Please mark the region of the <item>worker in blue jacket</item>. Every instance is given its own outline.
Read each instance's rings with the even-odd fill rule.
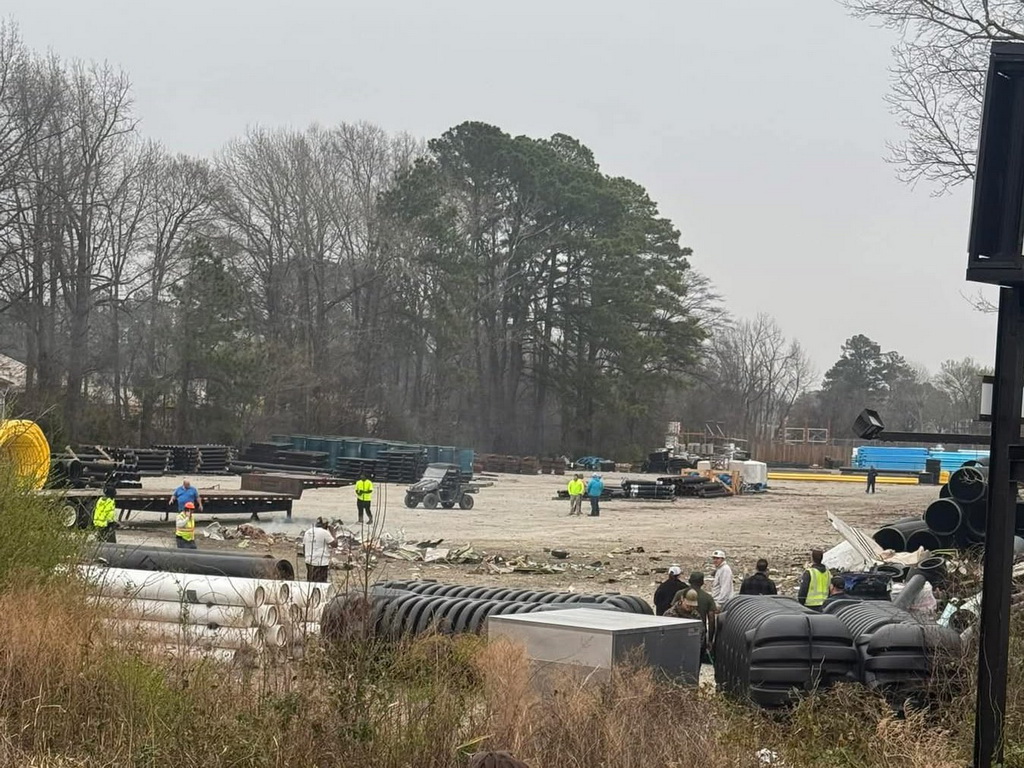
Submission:
[[[594,473],[587,485],[587,494],[589,498],[591,506],[590,516],[599,516],[600,512],[599,503],[604,489],[604,485],[599,473]]]

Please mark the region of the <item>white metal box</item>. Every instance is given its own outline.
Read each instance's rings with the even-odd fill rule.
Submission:
[[[701,621],[581,608],[511,615],[495,615],[488,618],[488,635],[490,639],[506,638],[524,645],[529,658],[543,666],[574,666],[592,670],[609,670],[637,652],[650,666],[674,679],[696,684],[699,678]]]

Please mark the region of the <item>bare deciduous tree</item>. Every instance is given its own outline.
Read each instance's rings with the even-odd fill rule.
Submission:
[[[891,146],[891,157],[904,181],[912,183],[925,179],[941,191],[973,179],[988,52],[991,42],[1024,40],[1024,5],[1018,0],[839,0],[856,16],[875,21],[901,35],[895,48],[891,92],[887,98],[906,133],[906,139]]]

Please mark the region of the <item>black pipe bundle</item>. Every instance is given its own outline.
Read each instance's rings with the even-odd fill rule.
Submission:
[[[929,530],[926,522],[919,518],[905,518],[885,526],[877,531],[874,536],[876,543],[884,549],[898,551],[913,551],[908,548],[908,542],[912,536]]]
[[[109,566],[132,569],[186,573],[200,575],[293,580],[295,576],[294,567],[290,561],[269,556],[262,557],[229,553],[150,546],[102,543],[95,550],[94,560],[101,560]]]
[[[719,618],[714,650],[715,679],[722,690],[728,694],[766,708],[782,707],[792,703],[797,693],[857,679],[857,655],[849,629],[835,617],[823,614],[804,607],[791,598],[741,595],[729,600]]]
[[[371,591],[368,605],[361,594],[339,595],[325,606],[321,619],[321,632],[328,640],[343,641],[355,626],[364,631],[369,628],[374,635],[395,640],[435,629],[443,634],[482,633],[490,616],[539,612],[586,606],[593,609],[629,612],[640,612],[631,609],[647,604],[638,598],[627,601],[593,599],[599,597],[627,597],[623,596],[582,596],[574,593],[538,592],[527,590],[502,590],[508,594],[507,600],[482,596],[489,591],[497,593],[498,589],[424,582],[393,582],[376,585]],[[393,584],[407,584],[418,591],[393,586]],[[534,599],[543,596],[550,599]]]
[[[915,551],[922,547],[928,550],[969,547],[984,542],[987,525],[987,493],[988,467],[985,462],[969,461],[950,475],[948,483],[940,488],[938,499],[927,506],[921,519],[907,518],[880,528],[872,537],[882,548],[900,551]],[[1016,533],[1024,536],[1024,502],[1017,506]]]
[[[141,488],[141,479],[134,456],[119,459],[113,458],[108,454],[99,452],[94,448],[78,448],[74,454],[55,453],[51,455],[51,466],[49,480],[50,485],[55,487],[92,488],[114,487],[121,488]]]
[[[859,656],[859,678],[868,688],[879,691],[894,704],[901,706],[910,697],[916,697],[927,692],[932,678],[942,673],[946,664],[958,662],[961,645],[958,633],[952,629],[932,624],[924,625],[912,615],[896,605],[882,601],[841,601],[826,607],[823,612],[839,619],[850,632]]]
[[[503,587],[485,587],[448,584],[427,580],[393,581],[380,582],[376,585],[381,588],[403,590],[419,594],[450,597],[461,597],[485,600],[548,603],[567,605],[582,603],[591,607],[602,604],[610,605],[623,612],[654,615],[653,609],[646,601],[638,597],[616,593],[593,594]]]

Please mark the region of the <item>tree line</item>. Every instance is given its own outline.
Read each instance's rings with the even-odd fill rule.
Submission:
[[[639,183],[603,173],[592,152],[573,136],[513,137],[495,126],[468,121],[427,142],[362,123],[293,130],[252,128],[210,158],[175,154],[145,137],[134,114],[129,78],[116,68],[35,53],[9,24],[0,28],[0,345],[27,366],[26,387],[15,408],[41,422],[56,443],[243,442],[277,432],[352,434],[470,445],[484,452],[639,456],[661,443],[666,420],[724,421],[731,433],[764,442],[793,420],[842,425],[853,420],[841,404],[881,398],[924,423],[951,425],[968,413],[946,385],[852,339],[820,390],[805,351],[769,317],[731,319],[707,278],[692,269],[679,233]],[[871,373],[853,374],[869,356]]]
[[[17,407],[42,421],[57,441],[238,441],[279,431],[381,434],[509,452],[610,451],[624,443],[642,446],[660,431],[665,403],[700,357],[709,307],[707,282],[691,270],[678,232],[638,183],[604,174],[589,149],[571,136],[515,137],[487,124],[467,122],[426,143],[362,123],[294,130],[252,129],[209,159],[175,154],[144,137],[133,109],[129,78],[115,68],[33,53],[9,24],[0,31],[0,335],[5,349],[27,365],[27,386]]]

